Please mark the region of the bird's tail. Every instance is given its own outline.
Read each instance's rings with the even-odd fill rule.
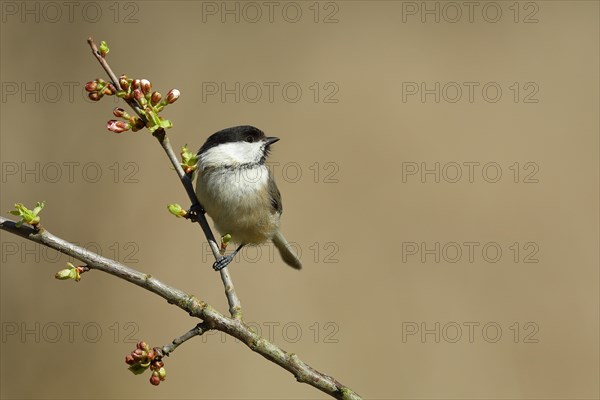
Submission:
[[[302,264],[283,235],[279,232],[277,232],[272,239],[274,244],[280,252],[281,256],[285,263],[292,267],[296,269],[302,269]]]

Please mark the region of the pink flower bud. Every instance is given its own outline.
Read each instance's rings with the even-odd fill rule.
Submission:
[[[153,373],[150,378],[150,383],[155,386],[157,386],[159,385],[161,381],[161,380],[157,373],[156,375]]]
[[[85,86],[85,90],[88,92],[94,92],[96,91],[98,87],[98,83],[95,81],[89,81],[91,82],[87,82]]]
[[[139,89],[141,85],[141,81],[138,79],[136,79],[132,81],[131,86],[132,90]]]
[[[147,350],[148,348],[148,347],[147,343],[143,341],[139,341],[136,345],[137,348],[143,350]]]
[[[157,105],[160,101],[162,97],[162,95],[157,91],[156,91],[152,93],[151,98],[151,104],[153,105]]]
[[[122,90],[127,91],[130,85],[128,80],[126,76],[124,75],[122,75],[119,79],[119,83],[122,89]]]
[[[146,79],[142,79],[140,82],[140,86],[143,93],[146,95],[150,94],[152,87],[151,83],[150,81]]]
[[[129,120],[132,127],[132,131],[135,132],[145,127],[145,125],[143,121],[140,118],[136,117],[131,117]]]
[[[135,89],[133,93],[135,100],[139,101],[138,102],[145,98],[143,92],[139,89]]]
[[[113,114],[117,117],[122,118],[129,118],[129,116],[123,108],[118,108],[118,107],[113,110]]]
[[[101,99],[102,95],[101,93],[97,92],[91,92],[93,93],[88,93],[88,96],[90,100],[95,101],[99,101]]]
[[[136,363],[135,360],[131,354],[130,354],[126,356],[125,361],[128,365],[132,365]]]
[[[102,90],[101,93],[107,95],[112,95],[116,93],[116,89],[114,85],[112,83],[108,83]]]
[[[107,124],[107,129],[113,132],[117,133],[121,133],[130,129],[130,125],[126,122],[122,121],[110,120]]]
[[[147,101],[144,95],[140,89],[136,89],[132,92],[133,98],[138,104],[142,108],[146,106],[147,102]]]
[[[167,95],[167,103],[170,104],[174,103],[180,96],[180,91],[176,89],[173,89],[169,91]]]

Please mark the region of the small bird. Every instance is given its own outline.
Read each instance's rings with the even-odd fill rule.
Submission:
[[[303,266],[279,229],[282,206],[281,195],[270,171],[265,164],[271,145],[280,139],[276,137],[268,137],[260,130],[252,126],[243,125],[224,129],[211,135],[198,151],[198,170],[195,189],[197,197],[203,208],[213,220],[216,228],[222,236],[227,234],[231,235],[231,240],[239,245],[235,252],[227,256],[222,257],[213,264],[214,270],[220,270],[230,263],[243,246],[250,244],[260,244],[271,239],[279,251],[283,260],[294,268],[299,269]]]

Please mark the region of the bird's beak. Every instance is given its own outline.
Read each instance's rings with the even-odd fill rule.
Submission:
[[[268,145],[270,145],[280,140],[280,138],[276,137],[267,137],[266,136],[265,141],[267,144]]]

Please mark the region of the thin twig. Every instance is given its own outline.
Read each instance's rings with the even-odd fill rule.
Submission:
[[[111,81],[117,90],[122,90],[119,80],[106,61],[104,57],[100,53],[97,46],[90,36],[87,41],[92,50],[93,54],[108,75]],[[132,99],[126,101],[130,106],[142,120],[146,124],[146,119],[145,115],[141,111],[139,105]]]
[[[173,340],[171,344],[163,346],[161,349],[162,352],[161,356],[168,356],[179,346],[194,337],[200,336],[209,330],[208,324],[204,323],[199,323],[193,328],[181,336]]]
[[[160,128],[153,133],[161,145],[179,176],[181,181],[192,204],[199,204],[190,177],[183,170],[172,147],[164,129]],[[220,269],[220,274],[228,301],[230,314],[237,319],[242,319],[242,312],[241,303],[238,297],[231,277],[228,271],[227,267]],[[120,84],[116,75],[108,64],[106,60],[100,53],[97,46],[91,37],[87,41],[95,57],[101,65],[117,89],[121,90]],[[217,243],[204,214],[199,214],[196,219],[203,231],[210,246],[216,261],[221,257]],[[127,102],[141,119],[145,122],[146,119],[138,105],[134,100],[127,100]]]
[[[125,280],[152,292],[164,298],[168,303],[176,306],[185,311],[191,316],[201,319],[208,329],[215,329],[226,333],[240,340],[254,351],[292,373],[299,382],[306,383],[337,399],[349,399],[356,400],[361,399],[359,395],[333,378],[314,369],[302,361],[294,353],[288,353],[255,332],[241,320],[226,317],[207,303],[193,296],[166,284],[150,275],[143,273],[118,262],[99,255],[56,236],[44,229],[36,230],[23,224],[19,229],[13,221],[0,216],[0,229],[53,249],[70,256],[83,262],[91,270],[99,270]]]

